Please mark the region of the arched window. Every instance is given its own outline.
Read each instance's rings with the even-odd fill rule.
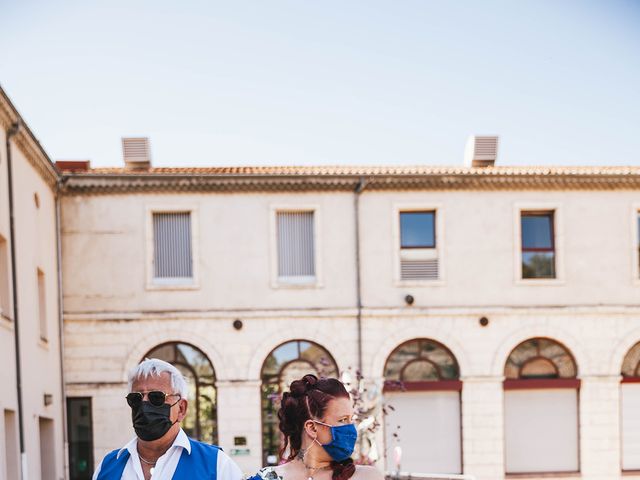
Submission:
[[[277,457],[281,444],[281,436],[278,428],[277,409],[277,402],[282,392],[287,390],[290,383],[308,373],[312,373],[319,377],[338,377],[338,369],[335,361],[329,352],[323,347],[313,342],[304,340],[293,340],[276,347],[267,357],[263,364],[261,372],[262,387],[261,388],[262,413],[263,465],[277,464],[279,459]]]
[[[169,362],[181,371],[187,381],[189,390],[187,399],[189,403],[187,414],[182,426],[187,435],[207,443],[217,444],[218,440],[217,415],[217,405],[215,381],[215,374],[212,363],[202,351],[186,343],[171,342],[157,346],[147,353],[144,358],[157,358]]]
[[[411,340],[396,347],[386,361],[384,372],[385,383],[384,390],[384,402],[392,407],[386,409],[385,424],[386,452],[393,452],[395,444],[400,440],[402,449],[402,460],[401,469],[405,471],[439,473],[461,473],[462,469],[460,392],[462,387],[458,363],[449,349],[436,341],[421,338]],[[389,470],[393,470],[397,467],[388,459]]]
[[[634,345],[628,352],[623,361],[621,372],[622,376],[621,395],[621,420],[622,442],[622,470],[640,470],[640,357],[640,342]]]
[[[578,439],[578,394],[580,382],[577,378],[577,364],[568,349],[554,340],[545,338],[532,338],[521,343],[513,349],[506,362],[504,371],[505,407],[505,456],[507,473],[570,472],[577,472],[579,468]]]

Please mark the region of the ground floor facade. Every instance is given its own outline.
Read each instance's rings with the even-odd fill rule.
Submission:
[[[125,402],[127,372],[146,356],[162,358],[177,364],[191,383],[190,414],[184,425],[189,434],[222,446],[248,474],[273,461],[280,442],[274,417],[278,393],[293,379],[312,370],[323,375],[337,375],[358,393],[362,435],[359,455],[388,471],[402,470],[417,473],[466,473],[483,480],[511,477],[607,479],[640,477],[640,374],[640,307],[435,308],[437,309],[364,309],[359,330],[356,310],[298,310],[294,311],[67,313],[65,317],[65,375],[68,413],[71,479],[90,478],[90,469],[110,450],[126,443],[133,434],[129,410]]]

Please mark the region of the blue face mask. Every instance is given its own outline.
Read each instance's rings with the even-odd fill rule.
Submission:
[[[327,444],[321,444],[321,445],[334,461],[340,462],[349,458],[353,453],[357,437],[357,430],[354,424],[348,424],[337,426],[333,426],[314,420],[314,422],[330,427],[332,437],[332,441]]]

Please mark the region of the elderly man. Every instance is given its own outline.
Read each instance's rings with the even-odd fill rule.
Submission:
[[[180,422],[185,418],[188,406],[186,381],[180,371],[167,362],[157,359],[145,359],[129,375],[129,393],[125,399],[131,408],[133,425],[136,435],[127,445],[106,455],[94,474],[93,480],[187,480],[196,479],[219,480],[240,480],[242,476],[240,469],[226,454],[217,447],[189,439],[180,426]]]

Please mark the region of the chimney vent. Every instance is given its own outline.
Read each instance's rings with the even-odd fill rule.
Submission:
[[[465,165],[472,167],[489,167],[494,166],[496,161],[498,148],[499,138],[498,136],[470,136],[467,142],[465,153]]]
[[[148,137],[127,137],[122,139],[123,155],[126,169],[135,170],[147,169],[151,167],[151,161],[150,146]]]

